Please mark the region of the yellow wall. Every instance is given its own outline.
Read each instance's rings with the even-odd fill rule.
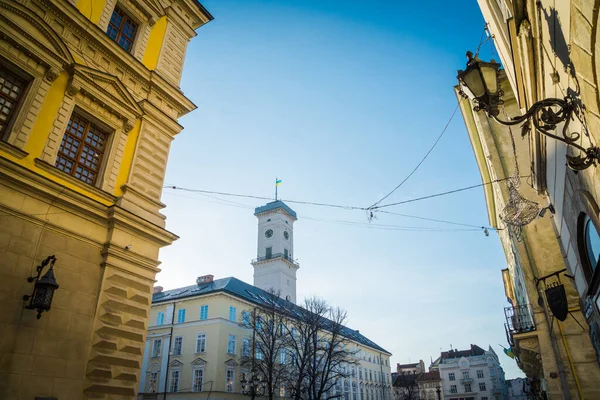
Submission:
[[[166,31],[167,25],[167,17],[163,16],[155,23],[151,30],[148,41],[145,53],[142,62],[149,70],[154,70],[157,66],[162,46]]]
[[[51,86],[45,99],[41,107],[40,112],[36,119],[24,150],[29,153],[26,157],[21,159],[1,150],[0,151],[1,156],[33,171],[61,185],[101,203],[106,205],[110,205],[110,203],[98,196],[53,174],[46,172],[35,165],[35,159],[40,157],[60,107],[62,103],[69,79],[69,72],[63,71],[56,79]]]
[[[137,120],[128,135],[122,158],[118,176],[116,181],[114,195],[119,196],[123,195],[122,187],[127,181],[132,164],[136,146],[140,131],[141,124],[141,120]]]
[[[79,0],[76,6],[82,14],[95,24],[99,23],[100,19],[106,3],[106,0]]]

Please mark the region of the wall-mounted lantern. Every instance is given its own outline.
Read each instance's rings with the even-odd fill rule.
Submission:
[[[531,124],[539,132],[544,135],[560,141],[582,152],[582,156],[573,156],[567,155],[567,162],[570,168],[576,171],[585,169],[600,161],[600,148],[591,146],[586,149],[575,142],[580,139],[580,134],[575,132],[569,132],[568,128],[570,122],[579,111],[576,99],[569,95],[563,99],[555,98],[549,98],[536,102],[525,114],[505,120],[498,118],[500,107],[503,103],[502,98],[503,92],[500,87],[499,80],[499,74],[500,64],[496,63],[493,59],[489,62],[485,62],[469,51],[467,55],[468,59],[466,70],[458,70],[459,94],[465,98],[471,99],[475,103],[474,111],[484,111],[497,122],[503,125],[517,125],[523,123],[522,134],[526,135],[531,129]],[[556,132],[558,124],[565,122],[560,134]]]
[[[37,319],[40,319],[43,312],[50,310],[53,297],[54,291],[59,288],[54,275],[53,266],[56,261],[56,257],[53,255],[48,257],[36,268],[37,276],[27,278],[28,283],[35,282],[33,291],[31,295],[23,295],[23,301],[31,300],[25,308],[30,309],[37,310]],[[50,267],[44,276],[40,278],[43,270],[50,263]]]

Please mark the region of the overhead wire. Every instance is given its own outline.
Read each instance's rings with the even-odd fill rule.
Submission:
[[[384,210],[379,211],[386,214],[399,216],[403,217],[416,219],[435,222],[448,224],[475,228],[497,230],[496,228],[489,226],[481,226],[470,224],[461,223],[450,221],[438,219],[419,216],[407,214],[391,212]]]

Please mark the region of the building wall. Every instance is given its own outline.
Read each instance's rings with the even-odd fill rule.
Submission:
[[[504,399],[504,394],[506,390],[504,378],[504,373],[498,361],[497,356],[487,353],[483,356],[475,356],[459,359],[444,359],[439,365],[440,376],[442,380],[443,394],[444,398],[449,399],[454,399],[462,397],[470,397],[481,400],[487,398],[488,400],[497,399]],[[463,372],[468,372],[470,380],[471,391],[467,392],[465,386],[461,381],[463,378]],[[479,383],[485,384],[485,390],[480,390]],[[456,386],[457,393],[452,393],[452,385]],[[483,378],[479,378],[477,372],[483,371]],[[453,372],[455,380],[450,380],[450,376]]]
[[[558,247],[560,256],[536,257],[536,249],[526,254],[535,276],[542,276],[546,260],[563,260],[564,267],[546,270],[550,272],[566,268],[574,282],[561,278],[567,289],[570,310],[574,317],[558,323],[555,329],[550,330],[549,317],[544,314],[536,314],[537,325],[548,332],[529,338],[522,336],[523,348],[541,356],[544,372],[544,383],[549,394],[559,398],[569,395],[573,398],[594,398],[599,396],[594,382],[599,380],[600,341],[596,341],[596,350],[589,339],[591,331],[586,323],[584,330],[575,322],[587,320],[592,325],[600,320],[598,301],[599,274],[586,273],[582,259],[583,239],[579,222],[582,215],[587,215],[596,229],[600,231],[598,208],[598,168],[593,166],[576,174],[566,167],[566,155],[577,155],[576,151],[555,140],[546,138],[534,132],[527,137],[529,152],[523,161],[531,163],[532,185],[538,196],[528,198],[555,205],[556,213],[551,219],[552,235],[532,223],[527,232],[530,245]],[[597,74],[597,33],[599,1],[509,1],[479,0],[479,4],[488,23],[503,64],[522,113],[538,100],[554,97],[561,98],[570,95],[583,105],[581,112],[569,125],[569,132],[582,132],[578,143],[585,147],[598,145],[600,120]],[[511,18],[505,19],[499,9],[499,4],[510,10]],[[529,286],[528,291],[534,300],[538,292]],[[585,314],[580,310],[587,305]],[[556,380],[549,375],[561,377]],[[560,135],[562,124],[557,130]]]
[[[195,108],[178,87],[178,79],[168,79],[170,71],[158,62],[173,51],[185,52],[185,45],[195,35],[194,30],[212,17],[191,1],[177,1],[167,10],[155,1],[74,1],[0,0],[0,60],[3,68],[26,78],[29,82],[0,144],[0,247],[2,312],[0,318],[0,398],[21,399],[52,396],[62,399],[134,397],[137,389],[154,279],[158,269],[158,251],[178,237],[166,230],[160,199],[170,141],[183,129],[175,120]],[[53,167],[65,130],[74,111],[109,132],[96,183],[88,184]],[[54,296],[51,310],[37,320],[33,311],[24,309],[23,295],[32,293],[33,284],[26,281],[44,258],[56,255],[55,276],[60,286]],[[126,51],[105,34],[114,6],[122,8],[139,26],[130,52]],[[168,31],[180,33],[177,50],[163,45]],[[184,59],[178,58],[178,65],[168,66],[181,70]]]
[[[247,398],[240,393],[240,380],[242,372],[249,372],[247,367],[241,366],[242,339],[251,337],[252,331],[241,326],[244,311],[251,312],[254,306],[248,302],[226,293],[222,292],[175,302],[175,315],[177,319],[178,310],[186,309],[186,322],[174,324],[172,338],[183,336],[183,355],[170,357],[169,377],[173,368],[181,370],[181,379],[179,391],[188,393],[177,393],[174,398],[189,399],[205,397],[207,391],[211,390],[215,398]],[[153,304],[150,314],[150,324],[146,341],[146,348],[139,392],[144,394],[150,390],[149,381],[151,372],[157,372],[159,376],[158,392],[164,391],[165,377],[167,373],[167,348],[172,348],[171,329],[166,314],[172,315],[172,302]],[[351,399],[355,387],[357,391],[357,398],[361,399],[360,389],[378,392],[385,396],[391,393],[391,374],[389,354],[382,353],[374,349],[357,344],[356,348],[359,352],[360,368],[353,369],[355,386],[349,381],[349,395]],[[191,393],[193,372],[194,368],[204,368],[204,382],[212,382],[212,386],[207,383],[202,394]],[[226,372],[227,368],[235,370],[234,394],[226,393]],[[206,333],[206,352],[199,354],[195,353],[196,336],[200,333]],[[160,338],[163,342],[161,353],[159,357],[151,357],[149,351],[154,340]],[[227,354],[227,343],[229,335],[235,335],[236,341],[235,354]],[[201,305],[208,305],[208,319],[200,321],[200,309]],[[229,321],[229,311],[231,306],[236,307],[236,322]],[[156,325],[159,311],[165,313],[165,325]]]

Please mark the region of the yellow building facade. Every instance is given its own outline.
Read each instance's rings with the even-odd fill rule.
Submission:
[[[53,0],[0,0],[0,281],[0,399],[56,398],[61,399],[101,398],[132,398],[136,397],[155,276],[159,270],[158,251],[178,238],[166,229],[160,200],[170,143],[182,128],[176,120],[196,107],[181,93],[180,82],[187,45],[195,30],[213,18],[196,0]],[[57,258],[53,268],[59,287],[55,292],[50,310],[37,319],[34,311],[26,309],[23,295],[31,294],[34,285],[26,280],[49,255]]]
[[[471,101],[459,97],[459,102],[482,177],[491,225],[496,227],[507,258],[508,268],[503,271],[507,298],[512,305],[505,310],[507,338],[521,368],[530,379],[531,390],[558,399],[600,399],[600,347],[599,318],[600,304],[598,256],[600,183],[597,165],[577,172],[567,168],[567,156],[577,156],[578,151],[534,130],[522,140],[520,126],[509,128],[494,121],[482,112],[474,112]],[[576,143],[586,148],[598,146],[600,121],[597,72],[599,54],[596,47],[599,1],[478,0],[503,68],[500,79],[504,104],[498,117],[503,120],[522,115],[539,100],[569,97],[581,106],[568,127],[568,134],[581,133]],[[488,183],[513,176],[516,160],[519,164],[519,171],[522,178],[518,191],[523,198],[537,203],[544,212],[521,230],[508,228],[500,216],[511,199],[506,182]],[[552,297],[547,290],[563,285],[569,314],[564,321],[557,319],[549,305]],[[560,124],[555,131],[560,136],[564,125]],[[514,149],[510,138],[511,132],[515,140]]]
[[[244,327],[244,313],[252,313],[253,308],[264,306],[270,297],[268,292],[232,277],[214,280],[212,275],[199,277],[197,285],[165,291],[158,288],[154,294],[139,391],[139,399],[205,399],[208,395],[212,399],[248,399],[247,395],[242,394],[240,381],[243,374],[250,375],[250,368],[243,363],[242,358],[249,355],[252,329]],[[346,332],[350,349],[355,354],[351,371],[352,377],[340,382],[341,398],[364,400],[392,400],[390,353],[354,330],[347,328]],[[290,308],[294,304],[287,301]]]

